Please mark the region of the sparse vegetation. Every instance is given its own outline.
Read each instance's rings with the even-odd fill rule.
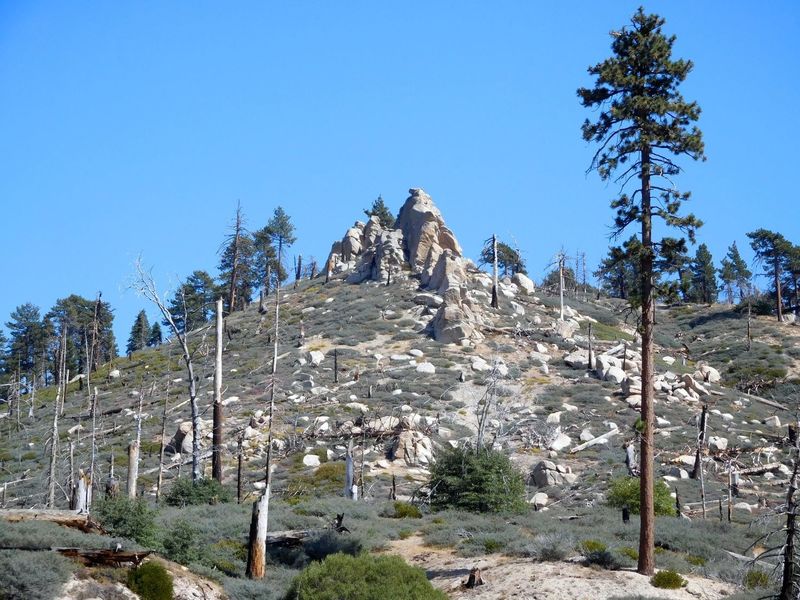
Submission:
[[[655,587],[666,589],[678,589],[686,585],[686,580],[677,572],[669,570],[661,570],[651,577],[651,584]]]

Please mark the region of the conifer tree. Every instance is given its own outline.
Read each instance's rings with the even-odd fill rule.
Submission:
[[[167,308],[180,332],[193,330],[208,322],[211,317],[215,300],[219,291],[210,275],[206,271],[196,270],[178,288],[169,303]],[[171,327],[166,319],[161,321],[164,326]]]
[[[521,256],[520,252],[504,242],[497,241],[498,266],[503,272],[503,276],[512,276],[517,273],[528,274],[524,260]],[[480,256],[479,265],[492,265],[494,260],[493,251],[493,245],[490,243],[485,244]]]
[[[723,282],[726,288],[726,292],[730,303],[733,303],[733,289],[735,285],[739,293],[740,301],[743,301],[746,296],[750,293],[750,282],[752,277],[752,273],[739,252],[735,241],[729,247],[725,258],[721,260],[720,278]]]
[[[718,294],[718,287],[716,279],[716,270],[713,264],[713,258],[706,244],[700,244],[698,248],[691,268],[692,272],[692,289],[691,296],[693,301],[708,304],[716,302]]]
[[[132,327],[126,348],[126,354],[131,354],[146,347],[150,332],[150,326],[148,318],[145,311],[141,310],[137,316]]]
[[[153,323],[148,335],[147,346],[150,347],[156,347],[160,345],[163,340],[163,336],[160,324],[157,321]]]
[[[784,274],[784,287],[792,291],[792,301],[795,311],[800,310],[800,246],[790,244],[785,253],[783,268]]]
[[[672,178],[682,171],[674,158],[683,155],[702,160],[704,148],[700,130],[691,124],[699,118],[700,110],[696,103],[685,101],[678,89],[692,68],[691,61],[671,58],[675,36],[667,36],[661,31],[665,20],[657,15],[647,15],[641,7],[632,17],[630,26],[612,33],[611,57],[587,70],[595,78],[594,87],[578,89],[578,95],[584,108],[600,109],[595,122],[586,120],[582,127],[583,139],[600,144],[590,166],[604,180],[613,180],[621,184],[621,196],[610,204],[616,210],[615,234],[619,235],[632,223],[641,225],[640,273],[642,357],[642,391],[641,414],[643,429],[641,436],[640,467],[641,472],[640,533],[638,571],[649,576],[654,572],[654,500],[653,496],[654,424],[653,398],[654,262],[653,217],[660,218],[669,226],[678,227],[693,241],[695,228],[701,224],[695,217],[679,215],[681,202],[690,196],[675,189]],[[637,181],[630,196],[624,191],[630,181]]]
[[[370,208],[364,210],[365,215],[369,218],[373,216],[377,216],[381,226],[385,229],[393,229],[395,222],[395,218],[386,205],[381,195],[379,195]]]
[[[684,302],[688,301],[692,282],[690,270],[692,262],[689,257],[685,239],[681,238],[664,237],[658,245],[658,254],[655,260],[656,274],[675,275],[677,280],[661,283],[659,292],[662,297],[673,298],[678,295]]]
[[[289,276],[283,267],[281,258],[285,253],[286,250],[296,242],[295,229],[288,215],[280,205],[273,211],[273,217],[269,220],[267,225],[264,230],[266,236],[270,239],[277,258],[278,272],[273,276],[276,278],[275,285],[278,286]]]
[[[19,370],[20,376],[24,374],[30,377],[43,375],[46,369],[52,335],[52,325],[48,318],[41,318],[40,309],[31,303],[26,303],[15,308],[6,324],[10,338],[8,344],[8,362],[14,370]]]
[[[746,234],[751,240],[751,246],[756,255],[756,259],[764,268],[764,275],[771,277],[775,296],[777,321],[782,321],[782,269],[787,255],[791,249],[791,244],[779,233],[768,230],[762,228]]]
[[[60,337],[62,328],[66,329],[66,368],[72,373],[86,373],[87,348],[94,341],[92,370],[96,369],[98,365],[109,361],[118,355],[113,328],[114,314],[109,302],[90,299],[74,294],[67,297],[59,299],[45,317],[54,324],[55,336]],[[97,323],[94,322],[97,308]],[[95,324],[97,329],[95,334]]]
[[[221,286],[225,291],[226,309],[228,313],[242,309],[252,298],[254,290],[258,287],[254,265],[254,260],[256,252],[252,235],[246,228],[245,218],[240,205],[238,205],[231,231],[222,246],[219,268],[220,274],[219,278]]]

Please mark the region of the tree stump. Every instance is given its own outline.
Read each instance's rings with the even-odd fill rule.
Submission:
[[[479,568],[475,567],[471,569],[471,570],[467,581],[465,585],[466,588],[471,589],[484,584],[485,583],[482,579],[481,572]]]

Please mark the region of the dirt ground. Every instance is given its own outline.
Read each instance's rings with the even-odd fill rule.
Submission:
[[[528,559],[512,558],[494,554],[480,557],[467,558],[456,556],[451,550],[427,547],[420,536],[413,536],[406,539],[392,542],[388,552],[400,555],[411,564],[425,569],[432,584],[447,593],[452,599],[489,600],[515,599],[520,600],[598,600],[619,597],[635,597],[683,600],[693,599],[712,600],[721,599],[733,593],[734,589],[726,583],[687,575],[688,585],[679,590],[664,590],[653,587],[647,578],[629,570],[609,571],[586,567],[576,562],[535,562]],[[463,585],[473,567],[480,568],[485,585],[467,590]]]

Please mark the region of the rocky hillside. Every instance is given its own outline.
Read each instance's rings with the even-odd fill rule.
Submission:
[[[383,229],[376,218],[356,223],[334,245],[321,275],[282,290],[274,438],[276,519],[288,529],[309,518],[327,518],[343,504],[291,512],[311,499],[341,496],[343,459],[350,444],[362,482],[363,508],[342,509],[363,517],[351,530],[374,522],[394,485],[398,499],[425,499],[429,468],[441,447],[475,442],[481,415],[486,414],[485,439],[508,454],[527,478],[527,497],[536,513],[536,525],[518,524],[517,538],[534,539],[538,529],[561,526],[561,519],[617,521],[617,512],[603,508],[610,481],[627,474],[625,447],[635,439],[641,390],[640,358],[633,318],[618,301],[568,297],[562,320],[558,299],[539,292],[524,274],[499,282],[499,308],[490,308],[492,278],[467,259],[440,212],[425,191],[412,188],[393,229]],[[732,519],[743,529],[719,533],[717,550],[744,554],[754,535],[740,533],[783,501],[791,467],[788,426],[797,417],[800,328],[761,317],[754,320],[752,348],[746,349],[746,317],[725,306],[659,307],[657,378],[657,473],[679,497],[685,518],[701,519],[700,482],[689,477],[694,467],[698,419],[703,405],[708,407],[706,444],[702,456],[708,517],[716,519],[719,505],[727,512],[729,476],[738,480]],[[111,472],[125,481],[127,447],[136,434],[138,402],[142,404],[143,455],[139,481],[141,495],[155,497],[163,414],[168,443],[164,468],[165,489],[189,474],[192,437],[185,374],[178,348],[169,342],[102,367],[94,381],[99,393],[97,482],[101,489]],[[235,490],[241,454],[242,503],[249,503],[263,486],[268,421],[265,412],[272,356],[273,314],[253,305],[226,318],[224,355],[225,482]],[[29,415],[0,415],[0,479],[5,507],[40,507],[44,505],[55,390],[37,390]],[[88,399],[78,379],[71,384],[59,424],[58,503],[66,508],[71,471],[89,468],[91,424]],[[206,470],[210,475],[211,410],[214,332],[203,328],[188,335],[195,357],[203,421],[202,442]],[[722,562],[741,579],[739,560],[720,553],[716,571],[692,562],[665,541],[664,550],[685,572],[719,576]],[[470,526],[461,519],[450,519],[450,545],[463,554],[505,551],[488,545],[478,552],[469,544],[483,525],[452,542],[453,530]],[[219,566],[205,570],[223,579],[234,598],[243,574],[243,558],[235,555],[223,577]],[[224,517],[239,545],[248,528],[247,509],[230,505]],[[434,516],[419,525],[429,543],[443,533]],[[400,536],[397,528],[378,534],[377,548]],[[766,383],[747,388],[760,375]]]

